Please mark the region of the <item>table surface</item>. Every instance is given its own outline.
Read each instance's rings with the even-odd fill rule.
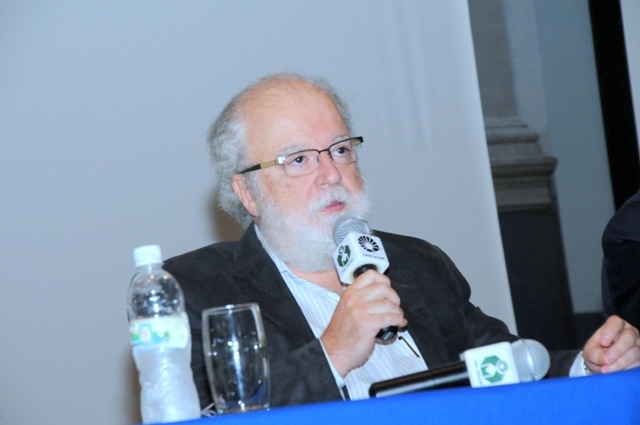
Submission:
[[[554,378],[536,382],[480,388],[459,388],[425,391],[376,399],[343,402],[321,403],[298,406],[273,408],[269,410],[186,421],[179,424],[190,425],[237,424],[241,425],[284,424],[292,423],[308,425],[321,424],[441,424],[445,423],[478,425],[511,423],[560,424],[640,424],[640,367],[628,371],[577,378]]]

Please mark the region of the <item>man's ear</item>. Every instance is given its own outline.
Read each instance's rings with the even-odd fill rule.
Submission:
[[[258,217],[258,211],[255,200],[248,187],[245,175],[237,174],[233,174],[231,184],[234,191],[240,199],[242,203],[249,213],[254,217]]]

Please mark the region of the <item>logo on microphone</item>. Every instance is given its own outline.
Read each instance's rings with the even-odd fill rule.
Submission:
[[[348,245],[344,245],[339,248],[339,250],[338,255],[336,260],[338,263],[340,267],[344,267],[349,261],[351,253],[350,249]]]
[[[372,238],[366,235],[360,235],[362,236],[358,237],[358,242],[361,247],[366,251],[372,253],[374,253],[380,250],[380,247],[376,241]]]
[[[504,377],[509,367],[506,361],[501,360],[498,356],[494,355],[492,356],[486,357],[480,365],[481,369],[482,377],[491,383],[495,383],[501,381]]]

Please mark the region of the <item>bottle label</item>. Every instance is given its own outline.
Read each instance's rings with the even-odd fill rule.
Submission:
[[[130,322],[130,331],[131,343],[133,347],[145,348],[159,345],[172,348],[186,348],[189,341],[190,335],[188,318],[184,312],[179,315],[155,317],[156,318],[137,319]]]

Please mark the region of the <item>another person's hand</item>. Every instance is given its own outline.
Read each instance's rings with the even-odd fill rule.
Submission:
[[[638,330],[618,316],[611,316],[593,335],[587,342],[584,348],[583,354],[585,363],[588,369],[594,373],[606,373],[628,369],[634,367],[640,366],[640,335]]]
[[[324,347],[333,365],[342,377],[355,368],[362,366],[367,360],[373,351],[376,335],[382,329],[391,326],[405,327],[407,323],[400,305],[400,299],[397,293],[392,288],[388,277],[373,270],[369,270],[358,277],[352,284],[345,288],[331,320],[321,339]]]

